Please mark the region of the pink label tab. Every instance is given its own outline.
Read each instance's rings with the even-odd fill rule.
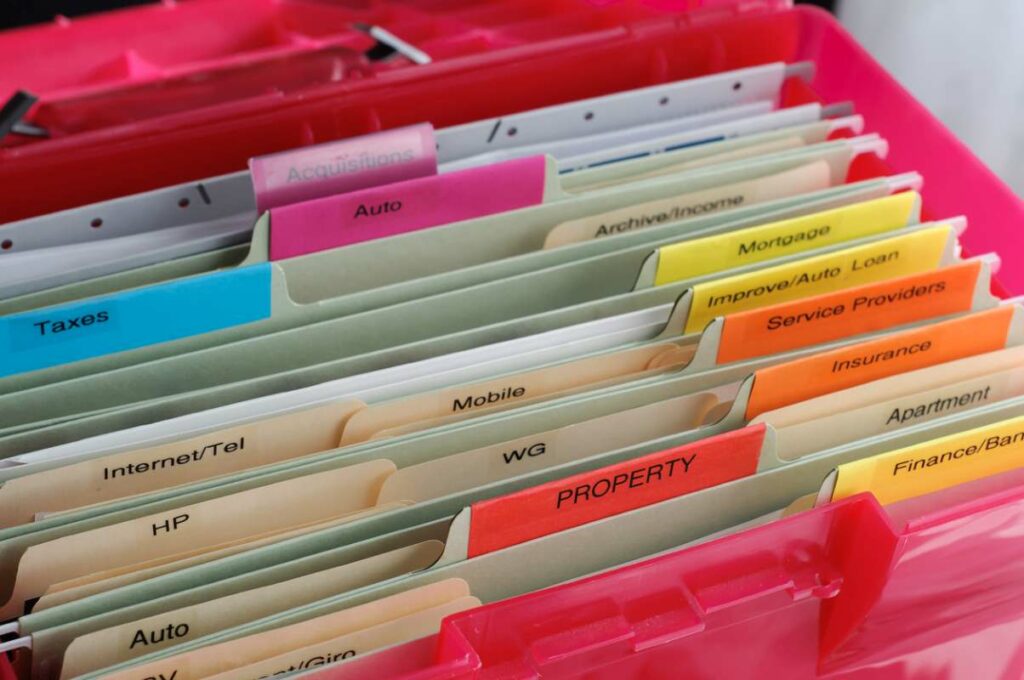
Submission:
[[[331,197],[276,208],[271,211],[270,259],[278,260],[316,252],[539,204],[543,201],[546,162],[544,156],[533,156],[445,174],[419,178]]]
[[[254,158],[249,163],[259,212],[289,204],[437,174],[436,147],[432,128],[428,123],[411,126]]]

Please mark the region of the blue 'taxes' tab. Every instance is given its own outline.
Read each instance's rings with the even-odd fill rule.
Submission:
[[[214,331],[267,318],[271,315],[271,264],[264,263],[125,292],[8,316],[0,319],[0,377],[36,370]]]

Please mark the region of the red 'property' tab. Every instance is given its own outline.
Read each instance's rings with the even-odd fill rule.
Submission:
[[[692,492],[753,474],[756,470],[766,428],[760,424],[555,481],[505,496],[471,505],[468,556],[473,557]]]

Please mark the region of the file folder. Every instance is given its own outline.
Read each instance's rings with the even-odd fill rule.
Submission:
[[[616,448],[611,442],[635,444],[689,430],[717,401],[709,392],[652,403],[650,408],[616,411],[614,406],[569,418],[558,414],[564,407],[557,404],[506,412],[507,417],[477,419],[469,428],[449,427],[443,431],[409,430],[391,433],[392,444],[382,439],[345,448],[343,437],[360,406],[355,393],[317,407],[183,438],[180,431],[175,440],[136,450],[114,447],[59,456],[45,449],[17,460],[17,464],[0,471],[0,501],[5,525],[17,513],[46,513],[108,502],[102,507],[84,508],[87,514],[114,512],[133,496],[149,492],[148,500],[166,497],[185,502],[189,494],[225,472],[268,481],[280,472],[290,475],[329,469],[333,463],[345,465],[379,456],[414,470],[437,470],[436,488],[475,478],[496,479],[491,459],[518,460],[517,468],[540,455],[540,467],[550,467],[552,458],[566,462]],[[793,350],[843,340],[864,339],[862,334],[886,330],[969,310],[984,310],[992,303],[983,293],[986,279],[983,262],[975,261],[933,273],[852,289],[818,299],[840,304],[889,291],[920,290],[972,276],[981,278],[978,286],[934,294],[927,306],[914,299],[881,312],[862,312],[840,323],[833,317],[814,330],[804,329],[775,337],[773,348],[781,357],[752,353],[741,358],[775,361],[801,354]],[[678,370],[680,384],[697,391],[724,381],[696,377],[714,369],[728,381],[764,361],[722,371],[733,358],[722,353],[734,344],[754,345],[757,318],[770,318],[813,304],[803,301],[727,318],[702,338],[689,364]],[[389,478],[381,497],[422,484],[428,472]],[[453,464],[462,471],[457,481],[443,473]],[[1002,399],[1014,390],[990,390],[992,400]],[[790,425],[784,413],[773,412],[772,421]],[[239,456],[217,456],[225,448],[242,452]],[[22,530],[43,529],[42,519]],[[1004,367],[1004,363],[988,363],[990,372]],[[421,431],[427,437],[396,437]],[[540,447],[535,446],[538,437],[547,438]],[[97,484],[80,485],[87,478]],[[473,429],[493,434],[472,434]],[[419,500],[416,494],[401,499]],[[183,451],[187,459],[177,464]]]
[[[97,241],[82,242],[75,247],[57,245],[24,252],[13,247],[15,243],[31,248],[33,239],[41,239],[49,233],[65,234],[87,220],[91,224],[101,219],[72,211],[7,225],[11,250],[0,252],[11,273],[0,280],[0,295],[16,296],[0,304],[0,311],[8,313],[65,302],[80,297],[165,281],[176,271],[181,276],[239,263],[248,258],[251,249],[233,245],[251,238],[256,215],[224,216],[192,224],[174,225]],[[774,133],[692,146],[642,159],[633,159],[559,178],[564,193],[577,194],[634,181],[683,172],[744,158],[747,152],[756,152],[752,158],[802,147],[789,141],[782,146],[753,143],[759,138],[774,137]],[[111,218],[110,212],[120,215],[128,211],[126,226],[137,228],[149,224],[149,214],[160,216],[167,197],[140,195],[112,201],[109,206],[90,206]],[[800,139],[823,143],[832,133],[861,126],[856,116],[801,126]],[[813,116],[817,107],[798,107],[773,114],[792,118]],[[269,254],[257,242],[255,261],[269,260]],[[781,140],[791,140],[798,130],[784,127]],[[59,271],[54,271],[53,261],[60,261]],[[308,150],[314,157],[320,146]],[[351,141],[377,138],[373,135]]]
[[[457,160],[469,167],[508,159],[511,151],[520,156],[552,154],[577,133],[577,121],[589,112],[594,133],[660,120],[680,128],[691,126],[700,136],[668,139],[667,145],[682,146],[743,135],[774,138],[767,130],[796,126],[818,117],[811,107],[803,106],[751,119],[743,114],[772,108],[782,83],[780,72],[806,76],[807,65],[784,66],[775,64],[544,108],[499,119],[479,121],[434,132],[428,123],[254,158],[248,164],[254,169],[120,198],[5,225],[4,235],[10,244],[3,257],[29,250],[143,234],[204,222],[210,230],[221,222],[240,238],[260,213],[271,207],[454,169]],[[854,118],[806,130],[803,134],[818,142],[848,125],[860,126]],[[640,156],[662,148],[642,145],[627,151],[602,151],[591,164],[610,161],[618,155]],[[483,156],[503,147],[504,153],[489,160]],[[600,147],[614,147],[612,140],[602,137]],[[395,152],[404,155],[400,163],[389,162]],[[732,117],[738,118],[732,125],[715,121]],[[651,109],[649,102],[665,100],[665,104]],[[496,134],[504,126],[515,134]],[[743,91],[730,89],[739,82]]]
[[[630,259],[650,251],[645,248],[638,251],[627,251],[519,279],[543,293],[527,300],[504,297],[509,281],[458,291],[449,297],[464,299],[494,290],[499,299],[482,311],[499,318],[499,324],[481,330],[493,339],[497,328],[512,336],[564,326],[571,323],[629,311],[675,299],[683,290],[695,284],[700,296],[687,298],[679,313],[686,319],[684,332],[692,332],[717,313],[730,311],[730,305],[716,307],[721,291],[712,284],[713,276],[654,287],[641,286],[638,290],[578,304],[567,309],[544,311],[560,301],[554,295],[586,298],[601,294],[598,284],[603,288],[626,284],[632,289],[636,269],[628,266]],[[789,291],[772,282],[772,293],[746,298],[744,303],[748,308],[767,304],[782,295],[792,297],[840,288],[856,283],[936,268],[952,262],[952,226],[941,225],[923,229],[911,228],[888,238],[874,237],[823,248],[820,256],[805,259],[801,254],[785,256],[776,262],[788,262],[786,270],[772,275],[787,280],[804,276],[801,261],[809,268],[829,266],[841,275],[821,280],[809,278]],[[431,310],[427,303],[443,301],[436,298],[370,312],[373,317],[390,317],[397,332],[411,332],[421,337],[430,333],[428,323],[449,326],[465,318],[459,305],[446,305],[455,320],[450,321]],[[344,320],[350,329],[347,336],[350,343],[355,341],[357,332],[370,334],[371,341],[379,342],[377,334],[384,331],[383,323],[367,324],[356,316]],[[855,271],[858,258],[891,246],[906,255],[888,259],[877,266]],[[557,286],[558,279],[578,280],[587,270],[600,273],[604,279],[585,289]],[[506,305],[522,313],[524,305],[539,305],[542,313],[519,319],[501,320]],[[28,440],[23,438],[21,443],[6,449],[10,454],[23,452]],[[615,278],[608,261],[627,264]],[[761,269],[767,262],[738,269],[738,276],[753,269]],[[418,326],[410,326],[412,318],[425,317],[426,321]],[[723,286],[743,285],[742,280],[733,278]],[[25,437],[44,436],[42,432],[26,432]],[[67,426],[76,427],[85,421],[72,421]],[[20,437],[16,428],[9,434],[14,438]],[[188,407],[194,409],[198,404],[192,399]],[[128,416],[128,411],[122,410],[119,415]],[[59,393],[60,384],[52,386]],[[435,353],[440,350],[434,341]]]
[[[117,357],[133,349],[129,362],[164,356],[309,323],[371,308],[368,296],[345,295],[351,284],[331,266],[331,250],[316,257],[267,263],[261,256],[263,249],[257,246],[253,262],[233,269],[41,309],[0,317],[0,332],[9,337],[13,350],[0,367],[0,372],[7,376],[90,360],[78,369],[95,371],[119,365]],[[452,215],[453,219],[498,213],[536,203],[551,192],[552,168],[540,158],[527,158],[453,174],[427,177],[389,186],[406,190],[398,195],[417,211],[396,216],[382,215],[380,224],[370,221],[370,233],[377,229],[407,231],[444,224],[454,203],[470,213]],[[307,253],[332,246],[331,239],[346,238],[346,230],[317,229],[320,224],[337,224],[339,218],[353,212],[352,200],[378,204],[357,192],[280,208],[277,216],[270,210],[269,251],[273,259],[276,238],[281,248],[308,248]],[[861,153],[884,152],[884,142],[872,137],[863,144],[841,141],[763,161],[761,172],[794,170],[803,166],[817,171],[809,190],[844,183],[850,162]],[[78,319],[92,311],[98,303],[110,315],[117,306],[122,330],[115,334],[94,332],[110,328],[102,325],[76,333],[88,339],[59,342],[51,352],[55,336],[36,324],[54,318],[58,320]],[[633,192],[626,185],[615,195],[608,191],[588,202],[613,201],[617,206],[636,205],[638,214],[651,209],[641,196],[668,198],[691,181],[684,176],[649,180],[646,193]],[[319,285],[309,300],[289,282],[288,269],[309,271],[317,266]],[[736,163],[731,170],[733,179],[757,177],[757,164]],[[167,322],[137,316],[158,301],[168,317]],[[702,179],[712,186],[729,176],[729,167],[708,171],[716,180]],[[230,296],[218,295],[215,286],[222,285],[242,285],[244,289]],[[224,309],[243,299],[250,301],[236,317]],[[495,190],[513,180],[522,181],[520,192]],[[169,321],[182,315],[192,316],[192,322],[179,325]],[[327,241],[306,242],[311,233],[324,234]],[[486,190],[480,202],[468,202],[469,197]],[[408,285],[406,295],[394,301],[411,300],[414,293]],[[478,178],[466,183],[461,181],[463,172]],[[62,372],[55,368],[47,373],[51,381]],[[366,190],[373,194],[389,190],[387,186]],[[34,338],[34,342],[21,342],[20,335]],[[208,294],[203,291],[207,281],[214,289]],[[797,183],[795,193],[802,193],[803,185]],[[553,224],[542,222],[545,233]],[[516,219],[516,213],[507,213],[506,219]],[[537,232],[540,225],[525,223]],[[327,288],[332,279],[337,289]]]
[[[472,593],[486,603],[555,584],[661,552],[778,510],[806,490],[817,485],[829,469],[840,459],[854,460],[874,452],[888,452],[901,441],[920,442],[943,432],[961,432],[983,422],[989,427],[1003,419],[1007,410],[1020,414],[1020,400],[1014,404],[944,420],[923,432],[919,426],[892,437],[859,443],[851,448],[831,450],[827,455],[808,459],[805,465],[789,466],[704,489],[543,536],[510,547],[466,558],[471,534],[470,511],[463,512],[449,531],[444,557],[432,569],[400,579],[388,581],[261,620],[142,657],[107,671],[142,663],[172,673],[176,655],[211,644],[226,643],[249,634],[299,622],[324,613],[336,611],[411,588],[453,577],[467,580]],[[76,624],[70,628],[39,632],[39,636],[69,634]],[[550,560],[550,554],[573,554],[573,560]],[[756,430],[740,434],[747,439],[757,436]],[[291,546],[280,545],[276,559]],[[80,602],[78,607],[93,608],[95,603]],[[701,450],[701,442],[683,449]],[[29,617],[46,617],[45,611]],[[703,442],[708,446],[723,438]]]
[[[180,223],[182,214],[165,215],[172,198],[179,213],[192,204],[192,188],[173,190],[180,198],[168,197],[168,191],[152,192],[5,226],[0,297],[18,295],[231,246],[248,240],[257,215],[256,210],[239,210],[237,204],[252,203],[251,190],[246,191],[242,181],[230,183],[212,181],[199,184],[202,203],[220,208],[192,223]],[[440,169],[451,177],[425,179],[434,174],[433,149],[435,145],[422,125],[254,159],[253,168],[269,168],[253,176],[262,210],[348,191],[360,192],[376,186],[419,178],[437,185],[433,191],[444,191],[447,184],[455,181],[463,192],[472,181],[484,184],[465,205],[469,215],[484,209],[478,201],[491,193],[491,183],[498,184],[482,167],[493,165],[515,170],[519,165],[479,160],[454,173],[450,163]],[[641,145],[640,151],[603,150],[584,163],[607,164],[624,154],[627,161],[664,148],[686,150],[666,154],[678,170],[719,162],[804,146],[808,139],[822,141],[827,135],[857,124],[855,117],[811,124],[827,111],[814,104],[698,129]],[[397,193],[387,192],[387,200],[357,200],[353,213],[344,219],[347,242],[368,237],[358,235],[359,222],[371,222],[382,213],[417,213],[422,211],[395,187]],[[784,133],[753,134],[719,150],[715,141],[774,127]],[[567,190],[575,184],[585,189],[600,177],[585,172],[564,185]],[[742,115],[745,107],[691,117],[699,120]],[[517,186],[529,189],[529,173],[518,170],[507,175]],[[275,259],[290,255],[278,237],[271,242]],[[564,153],[555,143],[539,145],[538,151],[552,155]],[[645,174],[665,175],[673,166]],[[641,175],[644,164],[627,164]],[[619,172],[618,184],[628,180],[627,173]],[[421,153],[429,142],[430,156]],[[69,248],[76,241],[89,245]],[[388,159],[403,158],[395,164]]]
[[[424,464],[465,449],[474,435],[455,426],[436,430],[431,446],[424,439],[394,436],[393,444],[381,438],[348,446],[343,434],[355,421],[360,394],[318,408],[207,434],[195,439],[167,442],[158,447],[105,456],[81,451],[73,458],[34,456],[41,463],[11,467],[2,473],[6,531],[0,532],[4,539],[35,534],[29,541],[65,534],[69,526],[86,519],[93,527],[136,516],[156,507],[145,504],[155,502],[171,508],[225,493],[216,487],[223,482],[237,490],[357,463],[385,459],[402,467],[411,466],[412,477],[400,472],[389,479],[375,501],[383,504],[404,482],[407,486]],[[863,319],[833,330],[829,339],[840,342],[812,348],[805,343],[815,336],[794,335],[789,352],[776,356],[761,356],[733,365],[715,365],[720,325],[701,339],[692,363],[669,374],[662,385],[639,383],[636,389],[620,393],[613,389],[509,412],[509,417],[487,420],[486,410],[477,416],[481,432],[492,431],[480,442],[518,450],[521,436],[539,437],[545,428],[564,426],[546,434],[562,443],[547,442],[551,452],[541,460],[540,472],[558,462],[578,464],[584,458],[607,451],[611,441],[635,447],[652,438],[691,437],[739,426],[765,408],[765,394],[795,375],[822,373],[827,363],[810,361],[808,354],[857,341],[863,324],[912,322],[921,319],[909,305],[899,319],[886,313],[877,322]],[[851,352],[878,345],[902,347],[908,342],[897,338],[925,338],[931,351],[923,358],[905,357],[881,370],[907,370],[897,364],[924,365],[1016,344],[1020,339],[1015,307],[1004,306],[941,324],[903,331],[889,340],[851,346]],[[31,501],[32,489],[50,489],[63,500],[89,490],[78,486],[82,480],[92,479],[98,490],[156,481],[174,474],[177,460],[187,473],[197,467],[208,470],[185,487],[137,487],[134,493],[155,492],[134,500],[126,489],[108,498],[96,497],[74,512],[38,518],[35,523],[9,522],[11,513],[43,513],[77,508],[38,505],[42,500]],[[614,426],[618,416],[592,422],[595,415],[613,415],[639,404],[651,406],[629,411],[637,419],[637,432],[626,429],[611,437],[599,437],[596,448],[586,432]],[[842,387],[851,378],[826,380],[822,386],[806,386],[802,393],[781,393],[775,398],[797,402],[811,395],[813,389],[828,391]],[[963,304],[989,306],[983,299],[969,301],[970,289],[949,298],[952,309],[927,309],[926,313],[941,315]],[[488,482],[525,472],[525,464],[509,467],[509,459],[486,477]],[[624,396],[629,392],[649,393],[673,396],[665,403]],[[805,356],[805,361],[787,364],[782,378],[774,380],[770,366]],[[726,407],[731,394],[737,398],[727,417],[710,416],[709,409]],[[954,341],[959,328],[975,328],[972,340]],[[746,377],[755,370],[754,390],[749,383],[726,387],[726,383]],[[459,454],[464,457],[489,457],[501,452],[496,449]],[[281,464],[262,469],[257,459],[268,456]],[[469,480],[480,465],[471,461],[462,466]],[[236,471],[233,479],[217,479],[220,472]],[[62,470],[60,466],[79,460],[85,464]],[[50,468],[54,474],[24,478]],[[967,268],[981,274],[977,261]],[[565,430],[580,419],[590,421]],[[465,483],[447,491],[462,492]],[[472,391],[470,387],[461,387],[455,394]],[[605,403],[595,409],[595,396]],[[420,500],[416,495],[395,500]],[[321,453],[306,462],[301,457]],[[847,297],[862,294],[855,288]],[[182,462],[180,454],[192,450]],[[568,443],[582,436],[578,445]],[[299,465],[290,465],[293,455]],[[117,501],[103,506],[103,500]]]

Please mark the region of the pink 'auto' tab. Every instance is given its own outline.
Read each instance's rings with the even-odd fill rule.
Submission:
[[[270,239],[270,259],[279,260],[473,218],[509,211],[541,203],[544,196],[546,162],[544,156],[534,156],[433,176],[420,178],[281,207],[271,210]]]
[[[285,205],[436,174],[437,169],[436,146],[432,127],[425,123],[254,158],[249,163],[259,212]]]

